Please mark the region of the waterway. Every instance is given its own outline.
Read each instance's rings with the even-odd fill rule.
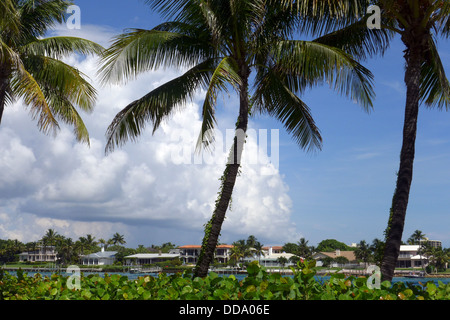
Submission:
[[[428,282],[434,282],[437,286],[439,282],[446,284],[450,284],[450,278],[448,277],[439,278],[431,277],[420,277],[416,278],[402,277],[393,277],[392,283],[400,282],[409,283],[416,285],[426,284]],[[159,275],[156,273],[139,273],[117,272],[82,272],[83,276],[88,276],[92,274],[103,276],[105,275],[105,273],[109,275],[118,274],[128,277],[131,281],[140,277],[151,276],[157,277]],[[23,272],[29,276],[33,276],[37,273],[41,274],[44,277],[50,277],[54,272]],[[321,282],[327,281],[331,276],[315,276],[316,279]],[[248,275],[240,273],[242,274],[232,274],[236,279],[240,280],[244,279]],[[18,273],[15,271],[8,271],[8,273],[12,275],[16,275]],[[67,275],[67,276],[71,275],[65,272],[59,273],[64,276]],[[229,277],[229,274],[223,275],[222,274],[219,276]],[[292,277],[292,275],[283,275],[287,277]]]

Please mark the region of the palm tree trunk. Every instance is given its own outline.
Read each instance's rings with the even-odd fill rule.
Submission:
[[[248,68],[244,68],[241,77],[243,82],[240,88],[240,109],[234,141],[228,162],[222,178],[222,189],[216,201],[216,207],[211,220],[207,224],[205,230],[205,234],[202,245],[202,249],[194,273],[194,277],[207,277],[209,266],[213,260],[218,241],[225,215],[229,205],[239,170],[241,157],[244,145],[245,135],[247,130],[249,109],[248,88],[248,81],[249,73]]]
[[[405,76],[405,80],[407,91],[402,147],[400,158],[400,165],[397,178],[396,189],[393,198],[392,211],[388,225],[384,255],[381,266],[383,280],[391,281],[393,277],[399,254],[410,190],[413,174],[413,165],[415,154],[415,144],[417,128],[420,94],[420,75],[424,52],[422,46],[408,46],[408,43],[404,41],[409,51],[405,56],[407,64]]]

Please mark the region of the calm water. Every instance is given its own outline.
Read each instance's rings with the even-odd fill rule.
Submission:
[[[393,277],[392,283],[398,282],[411,283],[415,285],[420,285],[420,283],[424,284],[431,281],[437,284],[440,281],[446,284],[450,283],[450,278],[428,278],[422,277],[418,278],[398,277]],[[126,276],[131,280],[141,277],[150,275],[151,276],[158,276],[154,273],[134,273],[112,272],[106,272],[110,275],[114,274],[118,274]],[[83,275],[86,276],[93,274],[95,275],[104,276],[105,272],[83,272]],[[319,281],[324,281],[328,280],[331,276],[316,276],[315,278]],[[236,279],[241,280],[247,276],[244,274],[235,274]],[[54,273],[50,272],[39,272],[43,277],[47,276],[49,277]],[[34,276],[37,272],[23,272],[30,276]],[[62,271],[61,275],[66,276],[70,275]],[[16,275],[16,272],[12,271],[8,271],[12,275]],[[227,277],[230,275],[222,275],[221,276]]]

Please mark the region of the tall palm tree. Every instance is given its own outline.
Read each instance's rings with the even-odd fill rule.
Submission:
[[[267,114],[279,120],[302,149],[313,150],[321,149],[322,138],[308,107],[298,96],[306,89],[326,82],[334,89],[358,102],[367,110],[371,108],[374,94],[372,88],[372,74],[343,50],[325,44],[327,38],[320,41],[302,41],[293,39],[300,24],[307,34],[314,34],[324,30],[327,21],[309,19],[309,14],[317,1],[302,1],[308,3],[306,15],[300,16],[305,8],[288,5],[285,1],[247,0],[147,0],[151,7],[171,20],[150,30],[134,29],[116,37],[111,47],[106,50],[100,72],[105,82],[120,82],[130,79],[147,70],[167,66],[188,68],[184,74],[162,85],[127,106],[117,114],[108,129],[106,151],[110,152],[130,139],[135,140],[142,132],[147,122],[153,122],[153,131],[157,130],[162,121],[181,109],[183,103],[192,98],[197,89],[203,88],[207,91],[201,112],[203,120],[196,150],[210,146],[214,139],[212,132],[216,124],[216,99],[219,91],[235,90],[239,98],[235,137],[221,181],[220,191],[211,220],[206,223],[202,250],[193,276],[204,277],[213,258],[218,239],[240,167],[241,156],[248,124],[249,115]]]
[[[385,0],[380,0],[376,2],[380,6],[384,23],[383,27],[387,28],[399,34],[405,47],[404,56],[406,67],[405,73],[406,99],[402,146],[400,156],[400,162],[395,191],[393,197],[391,211],[386,232],[386,241],[384,255],[381,267],[382,276],[384,280],[392,280],[399,253],[412,180],[413,176],[413,166],[415,154],[415,145],[419,110],[419,106],[422,102],[428,107],[435,107],[448,110],[450,106],[450,83],[446,76],[436,45],[438,37],[448,38],[450,34],[450,2],[443,0],[401,0],[397,1]]]
[[[60,59],[72,53],[91,54],[99,54],[103,51],[101,46],[88,40],[72,37],[52,37],[44,38],[49,29],[56,23],[63,22],[66,11],[71,2],[62,0],[3,0],[0,9],[0,123],[3,116],[5,106],[20,98],[29,106],[32,117],[38,119],[38,128],[45,133],[54,132],[59,128],[58,119],[73,126],[75,135],[78,141],[89,143],[89,134],[76,108],[88,112],[92,111],[97,91],[92,87],[79,70],[65,63]]]

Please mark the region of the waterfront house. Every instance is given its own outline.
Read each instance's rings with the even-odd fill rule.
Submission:
[[[285,258],[287,262],[283,265],[286,266],[296,265],[290,259],[295,255],[291,253],[287,253],[282,250],[282,246],[272,246],[268,247],[263,247],[263,253],[259,256],[255,254],[254,256],[244,258],[244,261],[250,262],[256,260],[258,261],[261,266],[268,267],[282,267],[282,263],[280,263],[281,258]]]
[[[115,260],[115,255],[118,253],[115,251],[105,251],[103,247],[102,247],[101,251],[96,253],[94,253],[87,255],[81,255],[80,260],[82,265],[111,265],[113,264]]]
[[[25,252],[19,254],[19,261],[22,262],[56,262],[57,258],[57,252],[54,246],[41,246],[34,250],[33,250]]]
[[[329,258],[335,260],[330,266],[331,267],[342,267],[346,266],[355,265],[357,260],[355,256],[354,251],[345,251],[337,249],[335,251],[329,252],[316,252],[313,256],[313,260],[314,258],[317,262],[316,266],[321,266],[323,265],[322,260]],[[348,262],[343,264],[336,261],[337,257],[341,257],[345,259],[342,260],[347,260]]]
[[[158,253],[142,253],[130,255],[125,257],[126,266],[127,265],[135,265],[133,266],[149,265],[170,260],[178,259],[181,257],[180,256],[179,252],[162,253],[160,252]]]
[[[399,268],[422,268],[428,264],[428,259],[426,256],[419,254],[420,245],[400,245],[400,251],[396,267]]]
[[[181,260],[186,264],[196,264],[201,251],[201,245],[184,245],[184,246],[177,247],[181,250],[179,255]],[[215,253],[215,259],[220,263],[226,263],[230,260],[232,245],[217,245]]]

